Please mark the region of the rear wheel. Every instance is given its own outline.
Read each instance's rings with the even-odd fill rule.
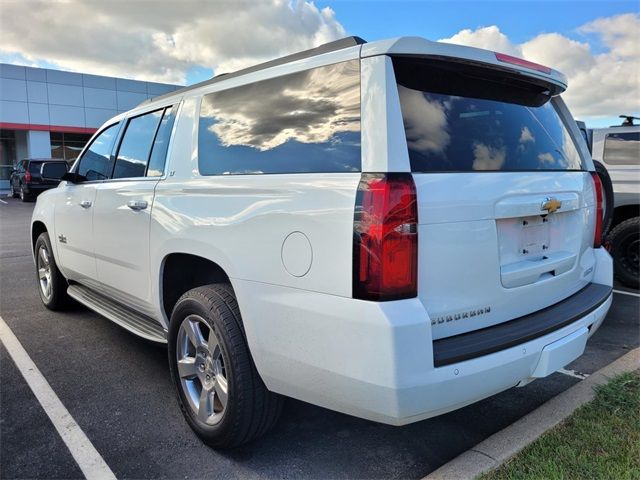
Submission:
[[[25,192],[23,184],[20,188],[20,190],[19,195],[22,202],[30,202],[31,200],[31,199],[30,195]]]
[[[67,294],[68,283],[57,267],[52,251],[50,240],[47,232],[43,232],[38,238],[35,245],[35,255],[37,271],[37,278],[40,296],[43,303],[48,309],[54,310],[58,310],[68,305],[70,298]]]
[[[610,249],[614,262],[614,274],[624,285],[634,288],[640,288],[640,282],[639,278],[640,270],[640,217],[635,217],[624,221],[613,228],[609,235],[608,240],[610,244]]]
[[[255,369],[241,326],[241,318],[236,299],[230,285],[214,284],[190,290],[178,300],[171,318],[168,353],[172,378],[176,389],[181,410],[192,429],[208,444],[214,447],[227,448],[243,444],[263,434],[274,425],[281,411],[282,397],[267,390]]]

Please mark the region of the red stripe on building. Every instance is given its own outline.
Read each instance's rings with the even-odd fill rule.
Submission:
[[[50,125],[30,124],[13,123],[5,122],[0,122],[0,129],[15,130],[22,130],[45,131],[55,132],[72,133],[92,134],[96,132],[96,128],[77,127],[69,126]]]

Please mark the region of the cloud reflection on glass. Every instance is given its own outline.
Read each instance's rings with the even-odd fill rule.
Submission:
[[[204,175],[266,173],[334,172],[360,171],[360,75],[358,61],[349,61],[292,74],[206,95],[202,100],[199,130],[199,171]]]
[[[582,170],[580,156],[571,137],[551,103],[547,102],[538,108],[494,100],[466,97],[457,91],[446,94],[416,90],[400,85],[399,91],[406,137],[413,171],[423,172],[438,171],[506,171],[537,170]]]

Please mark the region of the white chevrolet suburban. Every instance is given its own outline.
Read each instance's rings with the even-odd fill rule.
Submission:
[[[612,301],[612,260],[601,245],[601,185],[580,132],[559,95],[566,87],[566,77],[550,68],[498,53],[409,37],[371,43],[352,37],[214,79],[151,100],[107,122],[94,136],[58,187],[39,196],[30,230],[40,294],[45,307],[59,309],[70,297],[145,339],[167,343],[170,370],[185,419],[200,437],[214,447],[236,446],[264,433],[277,421],[284,395],[378,422],[401,426],[447,412],[554,372],[582,354],[588,337],[599,327]]]

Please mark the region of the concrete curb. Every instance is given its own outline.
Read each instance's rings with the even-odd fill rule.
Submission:
[[[483,441],[425,477],[424,480],[447,480],[472,479],[485,472],[499,466],[550,429],[565,419],[579,407],[594,398],[594,387],[607,383],[610,378],[619,374],[640,368],[640,348],[636,348],[550,400],[514,423]]]

